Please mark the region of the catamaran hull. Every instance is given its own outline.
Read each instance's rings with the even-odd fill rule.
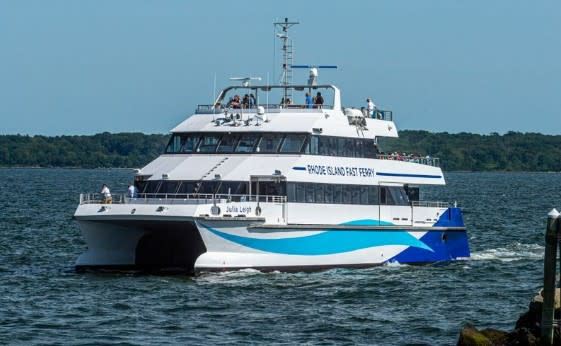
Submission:
[[[189,272],[235,270],[249,268],[264,270],[297,271],[316,270],[335,267],[366,267],[395,262],[406,264],[421,264],[455,260],[470,257],[467,235],[460,214],[450,208],[435,225],[421,228],[384,225],[375,220],[361,220],[340,225],[293,225],[272,227],[249,220],[216,218],[195,218],[183,221],[147,220],[98,220],[94,221],[78,220],[80,228],[88,244],[88,250],[76,260],[76,269],[132,269],[154,271],[170,271]],[[456,215],[460,215],[459,222]]]

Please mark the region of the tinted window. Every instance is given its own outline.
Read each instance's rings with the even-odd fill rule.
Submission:
[[[282,135],[264,135],[261,140],[258,146],[259,149],[258,152],[263,153],[274,153],[278,151],[281,141],[283,137]]]
[[[237,144],[237,136],[233,135],[226,135],[224,136],[223,136],[218,147],[217,152],[233,152],[236,144]]]
[[[305,184],[299,183],[297,184],[296,185],[296,201],[299,202],[304,202],[306,201],[305,194]]]
[[[334,185],[332,184],[325,184],[324,189],[324,197],[325,203],[333,203],[334,193]]]
[[[296,200],[296,184],[292,183],[288,183],[287,186],[287,193],[288,201],[293,202],[297,201]]]
[[[200,135],[191,135],[184,138],[184,144],[183,142],[182,152],[189,153],[195,152],[200,139]]]
[[[368,186],[368,204],[379,204],[379,191],[377,186]]]
[[[218,186],[219,181],[203,181],[201,184],[201,185],[198,190],[198,193],[205,194],[214,194]]]
[[[196,182],[190,181],[183,181],[185,182],[181,182],[180,187],[179,185],[178,193],[189,194],[191,194],[195,192],[195,189],[197,186]]]
[[[316,203],[324,203],[324,184],[312,184],[315,185],[315,197],[314,199]]]
[[[338,204],[342,204],[343,202],[342,193],[343,195],[342,190],[343,186],[338,184],[336,185],[334,185],[334,194],[333,203]]]
[[[310,140],[309,147],[310,145],[309,151],[310,153],[315,155],[319,154],[319,138],[316,136],[312,136]]]
[[[282,152],[286,152],[295,153],[300,152],[303,144],[306,137],[305,135],[287,135],[285,138],[280,151]]]
[[[199,152],[215,152],[220,138],[219,136],[205,136],[201,141],[201,142],[198,149]]]
[[[256,144],[259,137],[254,135],[243,135],[239,141],[237,146],[235,152],[253,152]]]
[[[351,194],[351,190],[352,186],[348,185],[344,185],[342,188],[342,194],[343,198],[342,199],[342,203],[346,204],[350,204],[352,200]]]
[[[178,181],[163,181],[159,189],[158,193],[171,194],[172,194],[176,193],[179,183]]]
[[[176,153],[180,151],[181,143],[181,137],[178,135],[173,135],[170,140],[166,148],[166,153]]]
[[[308,183],[306,185],[305,183],[306,195],[306,202],[311,203],[313,203],[315,197],[315,193],[314,184]]]
[[[144,193],[156,193],[158,189],[161,182],[162,181],[148,181],[145,188]]]
[[[360,186],[358,185],[351,185],[349,190],[351,191],[351,199],[352,199],[351,203],[354,204],[360,204]]]

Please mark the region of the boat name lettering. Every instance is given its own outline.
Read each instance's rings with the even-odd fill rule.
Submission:
[[[251,213],[252,209],[252,207],[251,206],[237,205],[231,205],[226,207],[226,213],[243,213],[248,214],[246,213]]]
[[[370,168],[360,167],[338,166],[312,165],[307,165],[307,172],[310,174],[320,175],[339,176],[347,176],[370,177],[374,177],[374,170]]]

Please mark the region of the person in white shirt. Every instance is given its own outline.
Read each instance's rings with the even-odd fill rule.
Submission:
[[[367,98],[367,108],[368,116],[372,118],[373,118],[376,110],[376,106],[370,98]]]
[[[102,203],[107,204],[111,204],[112,202],[112,197],[109,189],[107,185],[108,184],[103,184],[102,187],[101,193],[103,198],[102,199]]]
[[[128,191],[128,197],[131,198],[136,198],[136,189],[134,185],[133,184],[129,184]]]

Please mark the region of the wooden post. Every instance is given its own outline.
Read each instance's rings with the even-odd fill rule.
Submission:
[[[555,307],[554,305],[556,286],[555,288],[556,274],[556,266],[558,245],[559,245],[561,229],[560,224],[560,214],[556,209],[552,209],[548,214],[547,226],[545,238],[544,275],[543,301],[542,310],[541,335],[544,345],[553,345],[553,340],[554,332],[553,327]]]

